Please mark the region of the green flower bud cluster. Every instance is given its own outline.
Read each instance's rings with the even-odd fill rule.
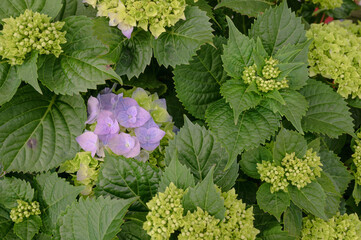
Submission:
[[[92,194],[93,187],[95,183],[98,178],[99,168],[99,161],[92,157],[90,152],[80,152],[76,154],[74,159],[64,162],[60,167],[58,171],[60,173],[62,172],[71,173],[73,181],[76,186],[87,186],[81,193],[83,195],[88,195]]]
[[[158,193],[152,200],[147,203],[147,205],[150,211],[146,217],[147,221],[144,222],[143,229],[147,231],[151,238],[156,240],[169,239],[170,235],[178,229],[183,226],[183,212],[182,199],[185,192],[181,189],[179,189],[172,183],[166,188],[165,193]]]
[[[281,160],[281,166],[277,166],[275,163],[267,161],[262,161],[262,163],[257,165],[257,169],[261,180],[271,184],[271,193],[276,192],[281,190],[287,192],[287,188],[290,183],[295,186],[299,189],[301,189],[321,175],[322,167],[321,169],[322,164],[319,157],[312,149],[308,149],[304,157],[300,159],[296,157],[294,152],[290,154],[286,153],[285,157]]]
[[[13,222],[18,223],[22,222],[25,219],[23,218],[28,218],[32,215],[39,215],[41,214],[40,207],[39,203],[36,201],[34,201],[30,203],[20,200],[17,200],[18,207],[12,208],[10,213],[10,217]]]
[[[312,24],[306,35],[308,38],[313,40],[310,46],[308,57],[310,67],[309,74],[311,77],[319,74],[326,78],[333,79],[338,88],[337,92],[342,96],[346,98],[350,95],[354,98],[357,97],[361,98],[361,56],[358,51],[361,47],[361,26],[354,24],[350,21],[346,21],[342,22],[338,21],[334,21],[328,24]]]
[[[356,184],[361,185],[361,140],[359,140],[361,137],[361,133],[358,133],[357,135],[359,139],[356,140],[355,142],[356,142],[354,154],[352,155],[353,161],[356,167],[355,178],[355,180]]]
[[[162,170],[165,166],[165,147],[168,146],[169,139],[165,138],[163,138],[160,143],[159,147],[157,147],[154,151],[149,154],[149,163],[150,163],[155,166],[160,167]]]
[[[257,65],[255,64],[244,69],[242,77],[245,83],[250,84],[254,81],[255,81],[258,89],[259,90],[263,92],[268,92],[277,89],[277,90],[289,87],[288,82],[286,78],[284,78],[281,80],[277,80],[277,79],[281,72],[278,67],[275,66],[280,63],[279,62],[279,61],[270,57],[271,58],[265,60],[265,65],[262,70],[262,76],[258,76],[257,73]]]
[[[357,214],[347,214],[341,215],[338,213],[334,217],[326,221],[316,217],[307,217],[303,219],[302,240],[313,240],[317,239],[328,240],[337,240],[341,239],[346,240],[361,240],[361,222],[359,219]]]
[[[317,5],[319,4],[322,10],[323,9],[332,9],[341,7],[341,6],[343,2],[342,0],[306,0],[308,1],[312,1],[313,3]]]
[[[153,36],[158,37],[161,33],[165,32],[165,27],[171,27],[180,19],[185,19],[184,11],[186,6],[186,0],[160,0],[156,1],[148,0],[129,0],[125,1],[115,0],[84,0],[93,6],[97,5],[98,12],[97,15],[102,16],[109,17],[111,26],[118,26],[119,29],[124,30],[128,30],[137,26],[147,31],[149,29]]]
[[[50,23],[51,18],[46,15],[35,12],[35,13],[31,10],[27,9],[23,14],[16,18],[9,18],[3,19],[4,24],[0,36],[0,56],[8,61],[12,65],[21,65],[24,61],[27,54],[34,50],[46,55],[52,54],[58,57],[62,51],[60,44],[66,43],[65,32],[60,31],[65,23],[61,22]]]

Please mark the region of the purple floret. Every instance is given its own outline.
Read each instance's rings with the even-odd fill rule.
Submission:
[[[138,105],[138,104],[134,99],[128,98],[124,98],[119,100],[117,105],[115,109],[116,118],[121,126],[125,127],[126,128],[134,128],[139,127],[145,124],[151,117],[150,113]]]

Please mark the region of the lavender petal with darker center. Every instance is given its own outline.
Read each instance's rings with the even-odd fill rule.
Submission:
[[[88,131],[89,132],[85,132],[76,138],[76,140],[83,150],[91,152],[92,157],[94,157],[96,152],[98,151],[99,145],[99,141],[98,137],[95,133]]]
[[[108,143],[108,147],[116,154],[118,155],[122,155],[126,157],[134,157],[138,155],[140,151],[140,146],[139,142],[136,137],[130,135],[125,133],[120,133],[111,138]]]
[[[150,113],[144,109],[140,107],[139,106],[137,102],[133,99],[129,98],[124,98],[119,100],[117,105],[115,109],[115,112],[116,118],[121,126],[128,128],[134,128],[139,127],[145,124],[151,117]]]
[[[94,133],[98,135],[104,135],[115,134],[119,132],[119,125],[114,116],[112,112],[108,111],[101,111],[98,116],[97,124],[95,128]]]

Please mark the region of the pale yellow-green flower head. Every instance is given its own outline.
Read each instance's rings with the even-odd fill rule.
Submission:
[[[287,188],[289,184],[285,176],[285,172],[284,168],[280,166],[276,166],[275,164],[268,161],[262,161],[262,164],[257,163],[257,169],[261,180],[271,184],[271,189],[270,187],[271,193],[276,192],[281,190],[287,192]]]
[[[41,214],[40,207],[39,203],[36,201],[34,201],[30,203],[20,200],[17,200],[18,205],[17,206],[17,207],[11,209],[10,216],[11,220],[16,223],[20,223],[21,222],[26,218],[28,218],[33,215],[39,215]]]
[[[315,4],[320,6],[321,9],[332,9],[341,7],[341,6],[343,2],[342,0],[305,0],[307,1],[311,1]]]
[[[3,28],[0,32],[0,56],[6,60],[12,65],[21,65],[29,53],[33,51],[37,51],[41,54],[45,54],[47,55],[52,54],[58,57],[62,51],[62,49],[60,45],[66,43],[65,32],[61,31],[65,23],[63,22],[50,23],[51,18],[44,14],[38,13],[28,9],[18,17],[14,18],[10,17],[2,20],[4,23]]]

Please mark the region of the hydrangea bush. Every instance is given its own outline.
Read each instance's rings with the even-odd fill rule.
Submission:
[[[267,240],[276,239],[299,240],[317,239],[338,240],[361,240],[361,35],[360,2],[351,0],[234,0],[20,0],[0,0],[0,239],[83,240],[175,239],[186,240]]]

